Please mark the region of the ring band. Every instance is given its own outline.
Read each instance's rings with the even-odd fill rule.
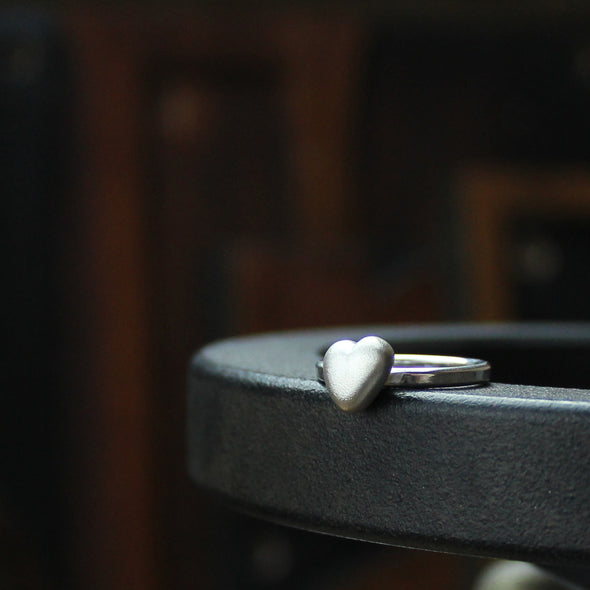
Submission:
[[[394,363],[384,385],[388,386],[412,388],[417,387],[446,387],[482,384],[490,381],[491,367],[487,361],[478,359],[464,357],[418,354],[395,354]],[[324,383],[323,361],[319,361],[316,365],[318,379]]]

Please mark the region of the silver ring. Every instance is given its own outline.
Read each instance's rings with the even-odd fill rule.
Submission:
[[[368,336],[358,341],[344,340],[334,343],[327,351],[323,360],[316,364],[318,379],[326,384],[329,394],[338,406],[348,411],[356,411],[366,408],[384,386],[416,388],[450,387],[485,384],[490,381],[491,367],[488,361],[465,357],[418,354],[395,354],[388,342],[376,336]]]
[[[383,386],[406,387],[410,388],[417,387],[448,387],[480,384],[489,382],[491,370],[490,363],[484,360],[464,357],[421,354],[396,354],[394,358],[394,363]],[[318,378],[323,383],[323,361],[318,361],[316,365]]]

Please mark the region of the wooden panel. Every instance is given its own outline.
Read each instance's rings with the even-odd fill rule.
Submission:
[[[72,14],[68,25],[76,62],[80,170],[74,216],[78,225],[73,293],[75,326],[72,336],[80,369],[73,376],[72,390],[79,392],[72,413],[77,450],[71,487],[77,499],[72,544],[76,581],[80,587],[184,587],[196,580],[206,585],[211,569],[211,539],[205,504],[186,478],[183,459],[184,375],[189,353],[211,334],[209,271],[215,258],[223,255],[223,245],[256,235],[280,241],[289,235],[308,241],[330,242],[349,228],[344,202],[350,202],[349,175],[343,165],[350,147],[350,94],[354,85],[356,34],[350,23],[279,16],[210,16],[117,9],[98,11],[87,8]],[[281,142],[289,147],[294,167],[281,169]],[[338,109],[325,104],[325,93],[338,94]],[[273,115],[286,132],[268,127]],[[324,201],[329,205],[330,222],[322,220]],[[258,318],[252,328],[267,326]]]

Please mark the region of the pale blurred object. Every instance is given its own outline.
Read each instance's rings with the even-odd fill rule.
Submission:
[[[550,575],[533,565],[528,563],[515,561],[497,561],[486,567],[482,572],[473,586],[473,590],[571,590],[577,587],[557,580]]]

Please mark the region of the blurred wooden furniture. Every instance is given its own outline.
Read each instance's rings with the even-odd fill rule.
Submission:
[[[392,300],[377,290],[375,300],[367,299],[362,244],[355,244],[354,175],[351,162],[364,32],[362,25],[344,16],[268,15],[203,16],[191,13],[83,9],[70,15],[68,22],[76,80],[79,180],[73,203],[75,220],[72,343],[80,369],[74,374],[73,440],[78,450],[73,471],[77,512],[73,541],[76,582],[82,588],[187,588],[198,579],[200,588],[210,585],[212,550],[207,509],[184,475],[184,378],[188,357],[197,345],[228,330],[248,331],[322,322],[347,322],[379,317]],[[331,313],[324,302],[304,297],[310,281],[331,300]],[[417,315],[431,316],[430,309],[413,305]]]
[[[70,245],[70,386],[73,459],[71,494],[76,504],[70,538],[76,585],[82,588],[164,588],[211,587],[215,560],[211,509],[184,476],[184,425],[185,371],[191,351],[212,338],[243,332],[344,323],[422,321],[466,317],[466,306],[450,309],[457,289],[453,218],[449,178],[466,158],[495,159],[585,157],[586,135],[577,109],[567,109],[568,82],[543,86],[571,69],[572,45],[586,37],[546,16],[545,25],[560,30],[549,47],[544,30],[531,36],[527,17],[523,34],[507,24],[513,44],[498,35],[497,22],[469,7],[424,21],[411,10],[389,31],[379,22],[341,10],[310,12],[288,7],[274,11],[195,11],[131,6],[67,8],[64,26],[73,58],[77,172],[66,239]],[[508,195],[520,194],[521,182],[509,175],[496,185],[476,175],[461,190],[467,195],[487,194],[487,201],[466,198],[465,205],[485,268],[474,271],[480,318],[511,314],[499,273],[501,251],[490,245],[512,198],[489,193],[503,183]],[[546,113],[561,113],[548,128]],[[497,296],[486,295],[491,280]]]

